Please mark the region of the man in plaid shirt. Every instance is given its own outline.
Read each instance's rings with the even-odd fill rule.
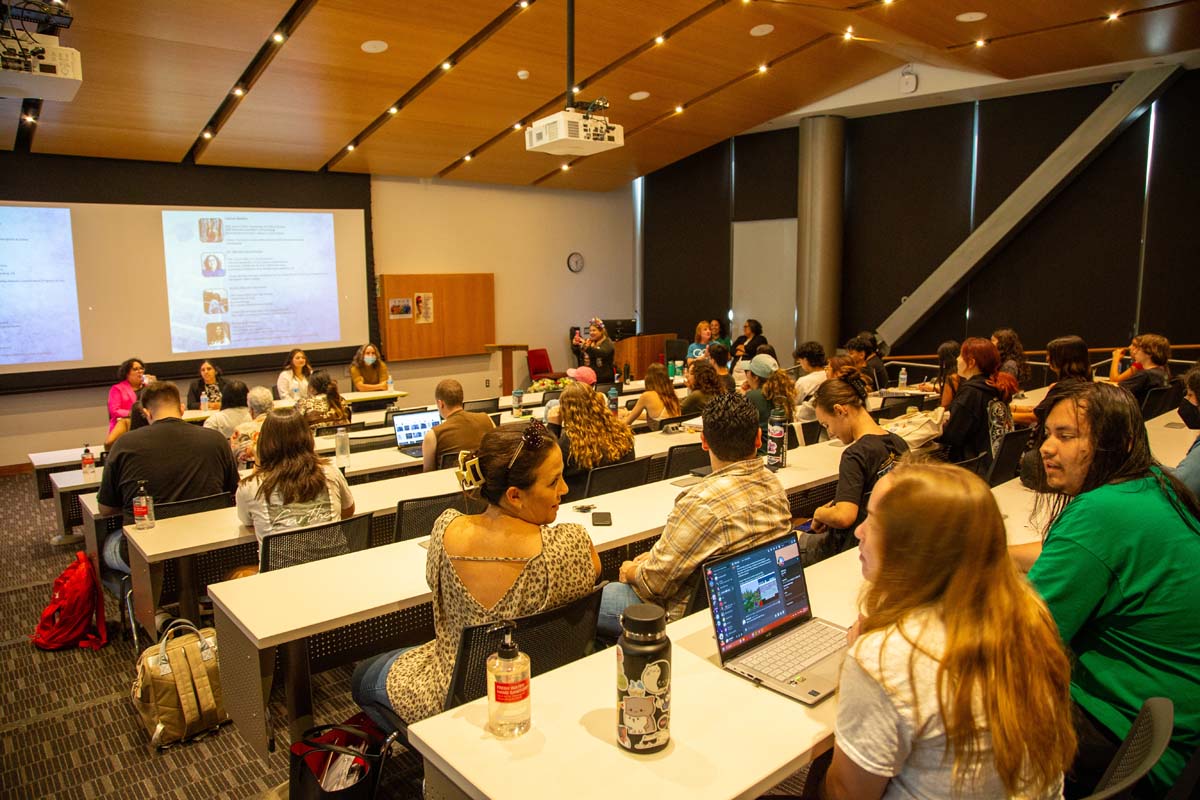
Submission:
[[[710,558],[735,552],[790,532],[791,526],[790,506],[785,492],[777,477],[767,469],[757,453],[762,436],[757,409],[741,395],[732,393],[716,395],[704,409],[702,443],[709,454],[712,473],[679,497],[660,538],[650,551],[622,565],[618,581],[604,587],[597,632],[612,639],[620,635],[619,616],[628,605],[647,602],[665,607],[673,620],[686,608],[702,563]]]

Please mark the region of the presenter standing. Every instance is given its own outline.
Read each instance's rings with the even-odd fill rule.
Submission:
[[[308,383],[312,370],[307,361],[306,353],[300,348],[292,348],[283,370],[278,377],[276,386],[279,399],[292,399],[296,400],[308,396]]]
[[[154,380],[153,376],[147,376],[143,360],[131,358],[123,362],[118,369],[119,382],[110,388],[107,405],[109,416],[109,433],[114,428],[119,419],[129,417],[132,407],[138,398],[137,394],[145,385]]]
[[[577,331],[573,339],[572,348],[576,355],[582,359],[581,365],[591,367],[595,372],[599,382],[605,383],[613,381],[613,362],[615,345],[607,335],[603,321],[594,317],[589,323],[588,338],[584,339]]]
[[[381,391],[386,389],[389,373],[387,365],[379,356],[378,348],[373,343],[367,343],[360,347],[353,359],[349,369],[352,381],[352,387],[354,391]]]

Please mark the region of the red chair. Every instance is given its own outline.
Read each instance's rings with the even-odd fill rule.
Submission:
[[[566,372],[554,372],[547,349],[532,349],[527,351],[527,363],[530,376],[533,381],[544,379],[557,379],[566,377]]]

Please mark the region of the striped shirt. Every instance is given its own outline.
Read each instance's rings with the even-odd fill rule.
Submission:
[[[677,618],[685,608],[694,586],[693,576],[705,560],[741,550],[787,533],[791,530],[791,514],[787,496],[777,477],[767,469],[760,458],[753,457],[716,470],[680,497],[671,513],[661,536],[631,578],[630,584],[641,599],[664,606],[672,618]]]

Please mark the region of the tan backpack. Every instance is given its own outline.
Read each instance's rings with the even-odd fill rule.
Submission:
[[[152,746],[164,747],[205,733],[228,721],[223,704],[218,669],[216,638],[214,628],[197,629],[190,621],[180,619],[171,623],[163,633],[159,642],[147,648],[138,659],[131,695],[131,699],[150,737]]]

